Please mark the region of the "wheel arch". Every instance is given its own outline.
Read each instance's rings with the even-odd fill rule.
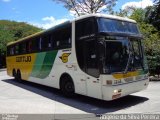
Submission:
[[[61,74],[59,81],[59,87],[61,90],[62,81],[63,83],[63,78],[66,77],[68,78],[68,80],[72,81],[73,85],[75,86],[73,79],[70,74],[69,74],[65,72],[66,73]]]

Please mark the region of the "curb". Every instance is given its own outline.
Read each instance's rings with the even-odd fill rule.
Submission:
[[[160,81],[160,78],[149,78],[149,81]]]

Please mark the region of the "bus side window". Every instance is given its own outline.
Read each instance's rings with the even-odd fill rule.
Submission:
[[[52,49],[55,49],[56,47],[56,41],[53,33],[52,32],[50,39],[52,47]]]
[[[27,41],[26,45],[26,49],[27,53],[33,52],[32,51],[32,41],[30,40],[31,41]]]
[[[11,47],[7,47],[7,56],[12,55],[10,54],[11,52]]]
[[[15,53],[15,47],[12,47],[12,51],[11,49],[12,53],[10,54],[14,55]]]
[[[15,47],[15,54],[19,54],[19,45],[18,43]]]
[[[51,36],[50,34],[48,42],[48,46],[46,47],[51,48],[52,48],[52,45]]]
[[[23,54],[26,53],[26,43],[25,42],[21,42],[20,44],[19,42],[19,54]]]
[[[71,28],[71,24],[66,26],[65,26],[62,28],[58,30],[56,30],[52,33],[51,38],[51,40],[53,45],[53,49],[64,49],[72,47],[71,46],[71,31],[72,33]]]
[[[51,36],[51,40],[53,44],[53,49],[59,49],[60,43],[60,38],[59,31],[54,31]]]
[[[32,43],[32,52],[37,52],[39,49],[39,39],[41,38],[37,37],[35,38],[33,38]]]
[[[76,37],[79,38],[83,36],[90,35],[90,34],[94,34],[96,31],[96,23],[94,18],[88,18],[90,19],[83,20],[76,23]]]
[[[52,46],[51,39],[51,35],[49,34],[47,34],[41,37],[41,42],[42,50],[50,50]]]
[[[8,55],[12,55],[12,47],[7,48],[10,49],[8,51]]]
[[[12,46],[10,47],[9,48],[8,55],[14,55],[14,47]]]
[[[64,29],[64,32],[62,32],[61,44],[62,48],[67,48],[71,47],[71,27],[68,27]]]

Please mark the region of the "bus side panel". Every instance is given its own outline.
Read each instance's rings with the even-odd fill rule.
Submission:
[[[54,51],[46,52],[45,54],[41,55],[37,55],[33,69],[31,74],[29,78],[29,81],[41,84],[52,87],[57,88],[59,88],[59,82],[60,78],[63,73],[67,73],[71,76],[72,76],[71,73],[73,72],[69,72],[66,66],[67,65],[70,63],[71,59],[71,51],[68,50],[68,52],[61,52],[64,50],[60,50],[58,51]],[[67,58],[62,58],[62,56],[68,54]],[[63,59],[67,60],[66,64],[65,62],[64,64]]]
[[[12,62],[12,65],[11,63],[12,60],[11,57],[6,57],[6,61],[7,69],[7,74],[10,76],[12,76],[12,71],[14,67]]]
[[[19,69],[21,73],[21,76],[23,80],[28,80],[29,77],[32,71],[33,66],[35,61],[36,56],[35,52],[34,54],[29,54],[23,55],[13,56],[7,57],[7,71],[8,75],[12,76],[12,72],[14,68],[16,71]]]

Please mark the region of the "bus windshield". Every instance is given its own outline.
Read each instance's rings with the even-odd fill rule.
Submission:
[[[135,23],[124,21],[117,20],[104,18],[99,18],[98,21],[99,31],[102,32],[114,32],[125,33],[136,34],[140,34],[136,23]]]
[[[104,73],[124,72],[130,71],[138,69],[142,69],[143,67],[143,53],[142,55],[140,40],[132,39],[130,39],[130,40],[124,37],[125,38],[121,37],[124,39],[110,40],[105,40],[104,44],[105,48],[105,53],[104,70],[103,68]]]

